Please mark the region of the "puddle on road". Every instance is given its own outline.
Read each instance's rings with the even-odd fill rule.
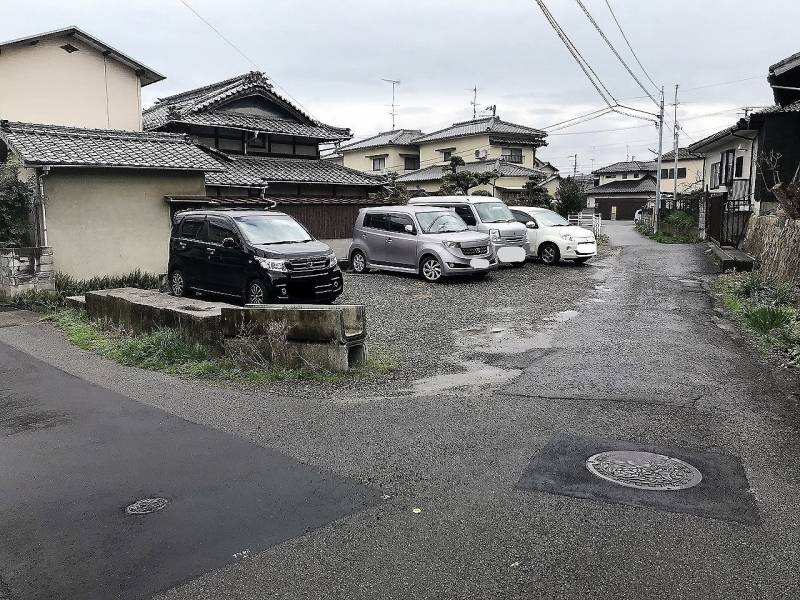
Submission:
[[[544,318],[543,320],[561,323],[568,321],[578,316],[581,312],[574,310],[565,310]]]
[[[478,386],[493,385],[506,382],[522,374],[522,369],[504,369],[486,364],[480,361],[462,361],[460,365],[467,368],[466,372],[433,376],[415,380],[412,384],[412,396],[427,396],[456,388]]]

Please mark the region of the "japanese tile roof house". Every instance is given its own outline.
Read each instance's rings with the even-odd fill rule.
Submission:
[[[382,179],[320,158],[320,144],[349,140],[351,136],[349,129],[328,125],[313,118],[289,99],[278,93],[263,73],[256,71],[161,99],[143,113],[143,121],[145,130],[188,134],[202,144],[225,154],[230,161],[225,171],[206,175],[206,191],[202,197],[190,198],[176,196],[169,199],[176,207],[203,204],[253,205],[262,202],[261,197],[278,202],[279,206],[300,220],[319,238],[349,237],[359,207],[381,203],[375,196],[382,186]]]
[[[656,193],[656,181],[655,177],[656,167],[655,162],[633,160],[614,163],[597,169],[592,173],[599,179],[598,184],[586,190],[587,198],[587,207],[596,209],[604,219],[627,220],[633,219],[636,211],[644,207],[651,201],[655,199]]]
[[[723,245],[736,245],[743,237],[750,214],[770,214],[776,207],[775,198],[768,189],[758,167],[759,157],[780,154],[777,170],[783,182],[791,180],[800,161],[800,52],[769,66],[767,80],[772,89],[775,104],[753,112],[733,124],[690,145],[689,150],[704,155],[703,189],[708,193],[700,225],[702,232],[709,238]],[[765,179],[772,179],[768,173]]]
[[[49,268],[80,278],[128,273],[137,269],[157,274],[166,270],[169,233],[171,227],[170,210],[164,196],[204,194],[206,174],[225,170],[226,156],[196,144],[185,135],[141,131],[141,87],[163,80],[163,76],[75,26],[0,44],[0,165],[12,160],[21,164],[20,179],[30,180],[36,193],[30,216],[31,255],[47,257]]]
[[[398,181],[404,183],[412,193],[438,193],[445,170],[454,155],[464,159],[465,165],[459,169],[477,173],[493,171],[498,175],[491,184],[477,187],[470,191],[485,190],[500,198],[511,201],[517,197],[531,178],[543,179],[555,169],[540,168],[535,155],[536,149],[545,145],[545,131],[505,121],[495,115],[457,123],[425,135],[420,130],[400,129],[383,132],[365,139],[341,145],[339,151],[344,165],[369,173],[380,174],[395,172],[399,174]]]

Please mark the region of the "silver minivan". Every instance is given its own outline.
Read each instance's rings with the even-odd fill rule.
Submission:
[[[426,281],[439,281],[443,276],[460,275],[482,275],[497,268],[498,262],[487,234],[471,231],[460,217],[452,210],[440,207],[414,206],[405,205],[364,208],[360,210],[353,231],[353,240],[348,254],[353,271],[363,273],[373,269],[420,274]]]
[[[488,234],[496,256],[500,263],[524,264],[529,251],[526,226],[517,221],[505,204],[497,198],[489,196],[439,196],[435,197],[421,197],[410,200],[408,205],[419,206],[439,206],[453,209],[472,230]]]

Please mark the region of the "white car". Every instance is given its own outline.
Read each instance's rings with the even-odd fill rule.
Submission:
[[[595,256],[597,252],[597,246],[594,234],[589,230],[582,227],[570,225],[568,221],[558,214],[548,209],[533,207],[514,206],[510,208],[515,219],[525,224],[527,228],[527,238],[529,245],[529,256],[538,256],[545,264],[552,265],[557,263],[562,259],[582,263]]]

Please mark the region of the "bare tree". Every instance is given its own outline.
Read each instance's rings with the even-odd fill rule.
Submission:
[[[780,206],[790,219],[800,219],[800,164],[799,162],[790,181],[784,182],[781,177],[780,166],[781,154],[772,150],[767,154],[762,154],[759,160],[760,171],[765,185],[772,193]]]

